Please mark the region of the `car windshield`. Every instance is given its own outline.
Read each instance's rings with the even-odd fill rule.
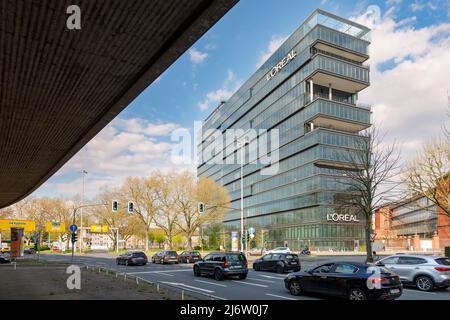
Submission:
[[[143,257],[146,255],[142,252],[135,252],[134,254],[133,252],[133,256],[138,257]]]
[[[169,255],[177,255],[176,251],[166,251],[166,254]]]
[[[436,262],[441,265],[448,265],[446,266],[450,265],[450,259],[444,258],[439,258],[434,260],[436,261]]]
[[[199,252],[192,252],[191,255],[194,256],[199,256],[200,255]]]
[[[287,254],[289,255],[286,255],[286,259],[289,260],[298,260],[298,255],[291,254]]]
[[[229,254],[227,257],[228,260],[234,262],[245,261],[245,259],[244,255],[240,254]]]

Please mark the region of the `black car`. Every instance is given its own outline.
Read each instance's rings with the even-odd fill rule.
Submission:
[[[199,252],[197,251],[183,251],[178,257],[178,261],[181,263],[189,263],[193,262],[194,263],[200,260],[201,260],[201,256]]]
[[[346,298],[350,300],[388,300],[395,299],[401,296],[403,289],[400,279],[396,274],[383,267],[351,262],[337,262],[333,263],[327,263],[310,270],[292,273],[287,276],[284,281],[286,287],[292,295],[299,295],[303,293],[315,293],[335,297]]]
[[[116,258],[116,261],[117,265],[146,265],[148,261],[147,257],[144,252],[140,251],[131,251],[123,254]]]
[[[162,264],[169,263],[174,263],[178,264],[178,255],[176,251],[166,250],[162,251],[160,251],[156,253],[152,256],[152,263],[158,263]]]
[[[11,263],[11,261],[10,254],[8,253],[0,253],[0,263],[4,264],[5,263]]]
[[[301,267],[298,255],[297,254],[279,253],[275,253],[271,254],[267,254],[258,259],[254,261],[253,266],[254,271],[275,271],[279,273],[283,273],[292,271],[296,272],[301,270]]]
[[[215,279],[220,281],[229,276],[236,276],[240,279],[246,279],[248,272],[248,267],[247,260],[244,254],[239,252],[219,252],[208,254],[205,258],[195,263],[193,267],[194,275],[198,277],[203,275],[210,276],[214,276]]]

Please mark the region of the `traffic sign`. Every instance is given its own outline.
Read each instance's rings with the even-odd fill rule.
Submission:
[[[251,227],[249,229],[248,227],[248,231],[250,234],[254,234],[255,232],[255,228]]]
[[[78,228],[77,225],[73,224],[69,227],[70,231],[75,232],[76,232]]]
[[[373,242],[375,241],[375,238],[377,234],[375,233],[371,233],[370,236],[370,241]]]

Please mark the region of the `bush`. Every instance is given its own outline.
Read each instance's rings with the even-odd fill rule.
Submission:
[[[195,245],[194,250],[198,250],[196,251],[201,250],[201,246],[196,246]]]
[[[46,251],[50,250],[50,247],[48,246],[40,246],[38,249],[38,251]]]

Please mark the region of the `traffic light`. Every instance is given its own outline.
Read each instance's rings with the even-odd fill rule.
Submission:
[[[128,203],[128,213],[130,213],[130,214],[134,212],[134,203],[130,201]]]
[[[200,202],[198,204],[198,210],[199,214],[203,214],[205,211],[205,207],[204,203]]]
[[[77,234],[76,233],[72,233],[71,242],[74,243],[77,241]]]
[[[117,212],[118,210],[118,202],[117,200],[113,200],[112,203],[112,210],[113,212]]]

